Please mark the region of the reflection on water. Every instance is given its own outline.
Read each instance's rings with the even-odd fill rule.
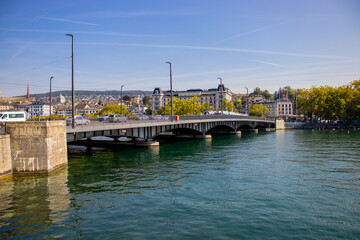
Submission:
[[[14,237],[29,232],[35,232],[43,230],[55,223],[63,220],[70,203],[69,198],[69,192],[67,186],[67,169],[63,169],[52,174],[51,177],[43,176],[17,176],[0,181],[0,238]]]
[[[89,156],[72,155],[68,167],[45,177],[24,176],[0,181],[0,238],[39,239],[59,238],[64,239],[259,239],[267,238],[284,239],[356,239],[360,231],[360,136],[359,132],[323,131],[279,131],[268,133],[245,133],[241,136],[220,136],[205,140],[193,140],[165,145],[156,148],[119,151],[96,152]]]

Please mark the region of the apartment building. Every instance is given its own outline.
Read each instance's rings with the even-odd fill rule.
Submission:
[[[219,84],[217,88],[208,89],[202,90],[204,89],[191,89],[184,91],[173,91],[173,97],[182,100],[187,100],[192,98],[196,96],[198,97],[201,104],[205,104],[208,103],[217,110],[219,110],[219,106],[221,105],[221,101],[227,99],[225,100],[232,101],[232,94],[229,88],[225,88],[224,84]],[[152,95],[152,100],[153,104],[152,109],[154,111],[160,110],[158,109],[170,102],[171,98],[171,91],[164,91],[160,88],[155,88]]]

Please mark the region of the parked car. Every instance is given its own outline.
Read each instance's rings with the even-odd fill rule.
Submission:
[[[104,120],[107,122],[127,122],[127,117],[121,115],[115,114],[117,115],[111,114]]]
[[[136,117],[136,120],[148,120],[149,118],[149,116],[140,114]]]
[[[110,114],[106,114],[98,118],[99,121],[104,121],[108,118]]]
[[[86,119],[82,116],[75,116],[75,125],[86,125],[90,123],[90,120]],[[71,125],[72,123],[72,117],[70,117],[66,119],[66,123],[67,125]]]
[[[155,120],[167,120],[170,118],[168,116],[156,115],[152,116],[151,115],[150,119]]]

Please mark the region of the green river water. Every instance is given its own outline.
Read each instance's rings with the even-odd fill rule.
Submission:
[[[296,130],[265,133],[222,136],[217,136],[210,140],[193,140],[162,145],[158,148],[99,152],[90,156],[70,154],[68,166],[48,176],[23,176],[0,180],[0,239],[198,239],[360,239],[360,131],[308,131]]]

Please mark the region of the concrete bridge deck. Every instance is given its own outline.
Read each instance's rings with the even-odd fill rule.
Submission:
[[[78,125],[73,129],[69,125],[66,130],[67,134],[67,142],[71,142],[86,138],[88,139],[96,136],[119,137],[134,137],[147,139],[151,139],[161,133],[166,131],[185,132],[189,133],[190,132],[195,135],[206,135],[219,128],[225,129],[225,131],[237,131],[242,129],[273,128],[275,127],[275,120],[271,120],[262,118],[245,116],[223,115],[205,115],[191,116],[180,116],[177,122],[175,118],[167,120],[130,120],[126,122],[115,123],[111,123],[94,121],[87,125]]]

